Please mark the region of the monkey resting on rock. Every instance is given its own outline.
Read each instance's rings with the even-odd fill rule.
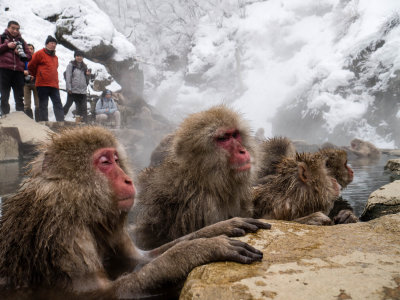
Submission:
[[[245,243],[230,239],[222,234],[244,235],[247,230],[254,231],[260,228],[269,228],[269,224],[242,220],[221,222],[174,241],[159,248],[147,252],[138,250],[129,237],[125,226],[127,214],[134,202],[135,190],[124,153],[112,134],[103,128],[95,127],[84,127],[77,129],[68,129],[59,134],[52,134],[50,140],[42,146],[40,155],[33,161],[30,176],[21,186],[17,193],[4,201],[0,225],[0,280],[6,287],[13,288],[26,287],[56,289],[95,299],[140,298],[162,293],[166,289],[179,285],[194,267],[211,262],[228,260],[243,263],[249,263],[262,260],[262,253]]]
[[[150,249],[220,221],[236,217],[251,217],[253,213],[251,198],[252,174],[255,167],[256,144],[248,126],[238,114],[225,106],[221,105],[191,115],[184,120],[168,142],[169,148],[160,164],[146,169],[140,173],[138,182],[139,194],[133,213],[133,235],[135,243],[143,249]]]
[[[333,222],[327,215],[332,208],[335,200],[339,195],[340,191],[340,186],[334,178],[329,175],[326,166],[326,158],[319,153],[312,154],[308,153],[298,153],[293,157],[285,157],[281,162],[276,165],[276,173],[267,177],[265,183],[254,188],[254,207],[255,217],[269,219],[292,220],[301,223],[313,225],[329,225]]]

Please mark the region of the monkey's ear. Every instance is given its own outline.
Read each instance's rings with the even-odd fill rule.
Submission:
[[[306,184],[309,179],[309,171],[306,164],[304,162],[300,162],[298,165],[298,171],[300,180],[304,182]]]

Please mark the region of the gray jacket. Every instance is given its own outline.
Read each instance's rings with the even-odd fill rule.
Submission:
[[[83,62],[79,64],[75,61],[72,61],[68,64],[65,75],[66,83],[66,91],[70,91],[74,94],[86,94],[87,92],[87,77],[86,73],[87,67]]]

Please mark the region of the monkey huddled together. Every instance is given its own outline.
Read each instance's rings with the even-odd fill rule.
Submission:
[[[0,222],[0,282],[7,287],[52,287],[90,297],[117,298],[135,298],[159,295],[179,287],[190,271],[197,266],[215,261],[232,261],[240,263],[251,263],[262,259],[263,253],[247,244],[231,238],[271,227],[257,218],[291,220],[307,224],[320,225],[357,222],[350,208],[331,215],[341,189],[353,180],[353,172],[347,164],[346,152],[336,149],[323,149],[316,153],[297,153],[291,141],[286,138],[274,138],[257,144],[248,125],[237,112],[222,105],[188,116],[174,132],[167,136],[153,154],[150,166],[139,173],[135,188],[126,153],[111,132],[103,128],[90,126],[54,133],[40,149],[40,154],[31,164],[30,174],[15,195],[3,201]],[[127,226],[128,212],[132,219],[130,235]]]

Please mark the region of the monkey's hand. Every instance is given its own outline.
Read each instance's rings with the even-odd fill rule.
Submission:
[[[213,224],[203,228],[193,233],[194,237],[192,238],[212,237],[222,235],[226,235],[232,237],[244,236],[247,232],[255,232],[259,229],[270,229],[271,225],[256,219],[250,218],[244,218],[237,217],[230,219]]]
[[[323,213],[319,211],[320,212],[316,212],[304,217],[296,219],[294,221],[299,223],[311,225],[332,225],[332,221],[328,216]]]
[[[263,253],[246,243],[223,236],[218,236],[211,238],[201,238],[193,240],[185,240],[178,243],[145,265],[140,269],[119,278],[115,281],[113,287],[116,292],[117,298],[129,298],[148,295],[157,290],[154,288],[177,286],[177,284],[185,280],[191,270],[198,266],[209,263],[219,261],[231,261],[246,264],[262,260]]]
[[[343,209],[345,210],[340,210],[338,214],[333,218],[334,223],[337,224],[342,224],[355,223],[359,221],[359,220],[354,214],[351,210]]]

